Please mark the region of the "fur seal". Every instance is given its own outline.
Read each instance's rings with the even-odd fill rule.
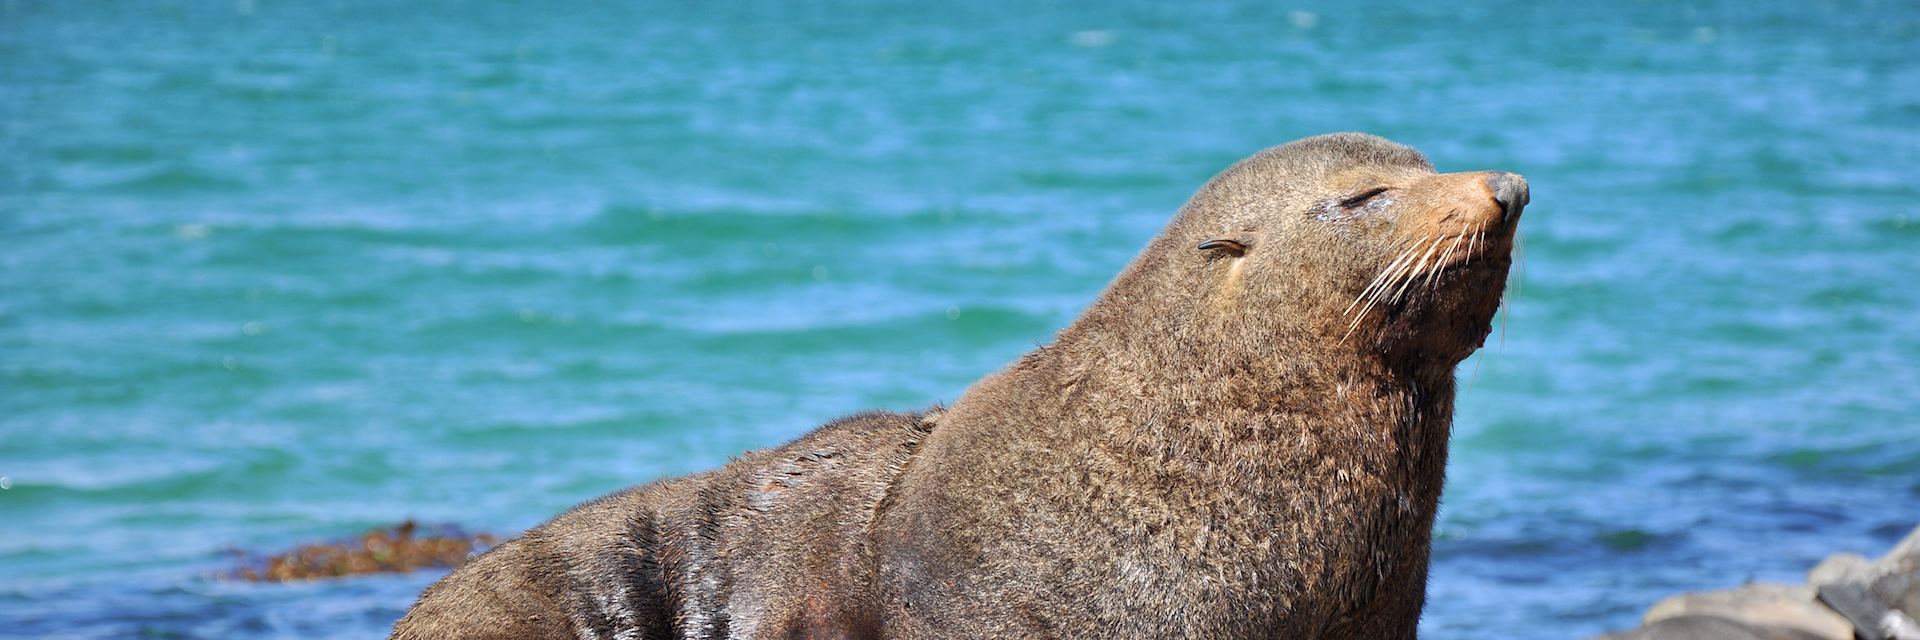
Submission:
[[[715,471],[643,485],[586,503],[481,556],[429,588],[397,626],[393,638],[1413,638],[1423,604],[1431,531],[1444,476],[1457,364],[1484,343],[1505,286],[1515,228],[1529,196],[1525,179],[1505,172],[1437,173],[1421,152],[1371,135],[1344,133],[1307,138],[1262,151],[1211,179],[1079,318],[1048,343],[971,386],[952,406],[914,414],[871,413],[835,421],[783,447],[746,454]]]

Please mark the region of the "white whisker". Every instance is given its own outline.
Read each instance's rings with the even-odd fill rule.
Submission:
[[[1519,264],[1519,276],[1516,280],[1515,295],[1521,295],[1524,290],[1524,282],[1526,274],[1526,261],[1523,240],[1516,230],[1514,236],[1514,245],[1515,251]]]
[[[1346,333],[1342,336],[1343,341],[1354,332],[1370,310],[1383,298],[1388,288],[1407,273],[1415,263],[1412,259],[1421,246],[1434,239],[1430,235],[1412,243],[1384,269],[1362,293],[1356,304],[1363,298],[1365,303],[1354,316]]]
[[[1410,285],[1418,276],[1425,267],[1428,258],[1432,256],[1437,249],[1440,243],[1436,242],[1429,246],[1426,252],[1419,259],[1416,263],[1420,268],[1413,270],[1408,274],[1412,276],[1402,281],[1401,285],[1389,299],[1392,303],[1399,301]]]
[[[1449,245],[1446,251],[1441,254],[1435,263],[1435,267],[1428,275],[1426,286],[1432,288],[1437,281],[1438,274],[1444,269],[1447,262],[1451,255],[1460,245],[1466,238],[1465,233],[1467,229],[1464,224],[1460,235],[1456,235],[1453,243]]]
[[[1412,244],[1382,270],[1363,290],[1353,303],[1343,313],[1350,312],[1363,300],[1368,298],[1379,289],[1392,281],[1392,274],[1398,269],[1402,262],[1408,259],[1426,238]]]

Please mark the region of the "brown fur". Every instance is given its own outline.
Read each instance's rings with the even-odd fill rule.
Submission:
[[[1430,532],[1443,479],[1457,363],[1483,343],[1504,286],[1513,230],[1527,191],[1519,177],[1495,173],[1435,174],[1419,152],[1372,136],[1334,133],[1268,149],[1214,177],[1077,321],[1050,343],[975,384],[949,409],[915,415],[870,414],[836,422],[779,449],[749,454],[708,474],[657,482],[588,503],[481,557],[431,588],[396,629],[395,638],[945,638],[980,637],[1413,638],[1424,598]]]

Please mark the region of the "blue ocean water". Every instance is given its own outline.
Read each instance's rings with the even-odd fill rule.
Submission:
[[[1444,170],[1502,169],[1526,173],[1534,187],[1511,304],[1484,353],[1464,365],[1449,483],[1439,524],[1424,632],[1430,638],[1571,638],[1629,625],[1660,596],[1756,579],[1793,580],[1831,550],[1878,553],[1920,521],[1920,15],[1913,2],[1333,3],[636,3],[153,2],[4,2],[0,19],[0,485],[0,637],[379,637],[434,574],[281,585],[221,582],[232,548],[267,551],[414,518],[509,533],[626,484],[702,469],[866,407],[919,408],[957,393],[1065,325],[1210,174],[1265,146],[1328,130],[1369,130],[1422,148]]]

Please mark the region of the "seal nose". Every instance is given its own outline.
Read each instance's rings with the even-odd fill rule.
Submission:
[[[1517,217],[1528,203],[1530,198],[1529,188],[1525,178],[1517,174],[1501,171],[1491,171],[1486,179],[1495,201],[1502,207],[1502,221]]]

